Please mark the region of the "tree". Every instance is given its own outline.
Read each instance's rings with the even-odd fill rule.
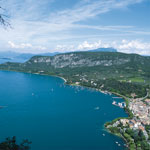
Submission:
[[[0,25],[4,26],[5,27],[10,27],[10,24],[8,20],[9,18],[10,17],[2,12],[5,12],[5,9],[0,6]]]
[[[15,136],[11,138],[6,138],[6,140],[4,142],[0,143],[0,150],[29,150],[30,148],[30,146],[28,146],[32,143],[30,141],[26,140],[23,141],[20,145],[16,143],[16,137]]]

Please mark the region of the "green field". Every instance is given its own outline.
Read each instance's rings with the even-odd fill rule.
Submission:
[[[145,83],[145,79],[144,79],[140,77],[134,77],[130,78],[121,80],[118,81],[125,82],[130,82],[133,83],[131,82],[136,83]]]
[[[128,79],[132,81],[130,82],[135,82],[144,83],[146,81],[144,79],[139,77],[134,77],[136,78],[132,78]]]

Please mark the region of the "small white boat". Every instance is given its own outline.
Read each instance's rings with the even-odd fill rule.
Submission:
[[[93,108],[96,110],[97,110],[101,109],[98,107]]]

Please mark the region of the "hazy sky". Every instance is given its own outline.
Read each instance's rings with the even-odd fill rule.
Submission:
[[[28,52],[32,53],[61,51],[69,51],[89,49],[94,49],[100,47],[113,47],[118,49],[118,51],[130,53],[137,53],[145,55],[150,55],[150,0],[1,0],[0,5],[7,10],[0,13],[7,13],[10,17],[10,21],[13,29],[4,29],[1,25],[0,30],[0,51],[7,51]]]

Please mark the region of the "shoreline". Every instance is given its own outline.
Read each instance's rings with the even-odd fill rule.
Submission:
[[[126,97],[118,93],[112,92],[106,91],[108,92],[104,91],[103,91],[100,89],[90,87],[84,86],[80,84],[69,84],[67,85],[74,86],[79,86],[93,89],[103,94],[108,94],[112,95],[113,94],[117,96],[119,96],[125,101],[126,105],[127,107],[128,105],[127,106],[127,101]],[[125,113],[127,113],[128,115],[128,117],[121,117],[115,118],[115,119],[105,123],[104,125],[104,129],[105,128],[107,132],[111,134],[119,137],[125,141],[126,145],[128,145],[128,143],[124,137],[119,133],[119,134],[112,133],[105,125],[108,123],[111,123],[115,120],[117,120],[121,118],[130,118],[129,113],[124,109]],[[15,72],[24,73],[37,75],[46,76],[56,77],[62,79],[64,82],[65,85],[67,82],[67,80],[63,77],[62,77],[55,75],[46,74],[36,73],[24,72],[18,71],[4,70],[0,70],[1,71]]]
[[[63,77],[57,76],[53,76],[56,77],[61,78],[64,82],[65,83],[68,81]],[[51,76],[51,75],[50,74],[50,76]]]
[[[119,96],[123,99],[126,104],[126,107],[124,109],[125,113],[129,116],[125,117],[121,117],[115,118],[115,119],[108,122],[104,123],[104,125],[105,131],[109,133],[110,134],[117,136],[122,139],[125,143],[124,147],[125,146],[127,148],[129,148],[129,144],[127,140],[123,137],[121,133],[116,134],[118,133],[113,133],[105,126],[107,123],[111,123],[115,120],[117,121],[118,120],[122,118],[125,119],[130,119],[131,115],[130,117],[130,112],[127,111],[129,111],[128,106],[128,100],[130,99],[125,96],[118,93],[107,91],[103,91],[100,89],[90,87],[84,86],[80,84],[69,84],[67,85],[75,86],[79,86],[93,89],[103,94],[107,94],[112,95],[113,94],[117,96]],[[62,77],[56,76],[57,77],[58,77],[62,79],[67,82],[67,80]]]
[[[119,96],[125,101],[126,105],[127,108],[128,104],[127,106],[128,101],[128,98],[123,95],[122,95],[118,93],[107,91],[108,92],[104,91],[103,91],[100,89],[90,87],[84,86],[80,84],[69,84],[67,85],[74,86],[79,86],[88,88],[93,89],[103,94],[107,94],[112,95],[113,94],[117,96]],[[104,125],[105,131],[109,133],[110,134],[117,136],[123,140],[125,143],[127,149],[129,145],[126,139],[119,133],[120,134],[113,133],[105,126],[108,122],[107,121]],[[117,120],[122,118],[126,119],[124,118],[129,119],[130,117],[129,113],[126,109],[125,107],[124,109],[125,113],[127,113],[128,117],[120,117],[116,118],[113,120],[109,121],[109,123],[114,122],[112,121]],[[64,84],[68,82],[67,81],[64,77],[62,77],[56,75],[52,75],[44,74],[44,75],[56,77],[61,78],[64,82]],[[41,75],[43,74],[38,74]]]

